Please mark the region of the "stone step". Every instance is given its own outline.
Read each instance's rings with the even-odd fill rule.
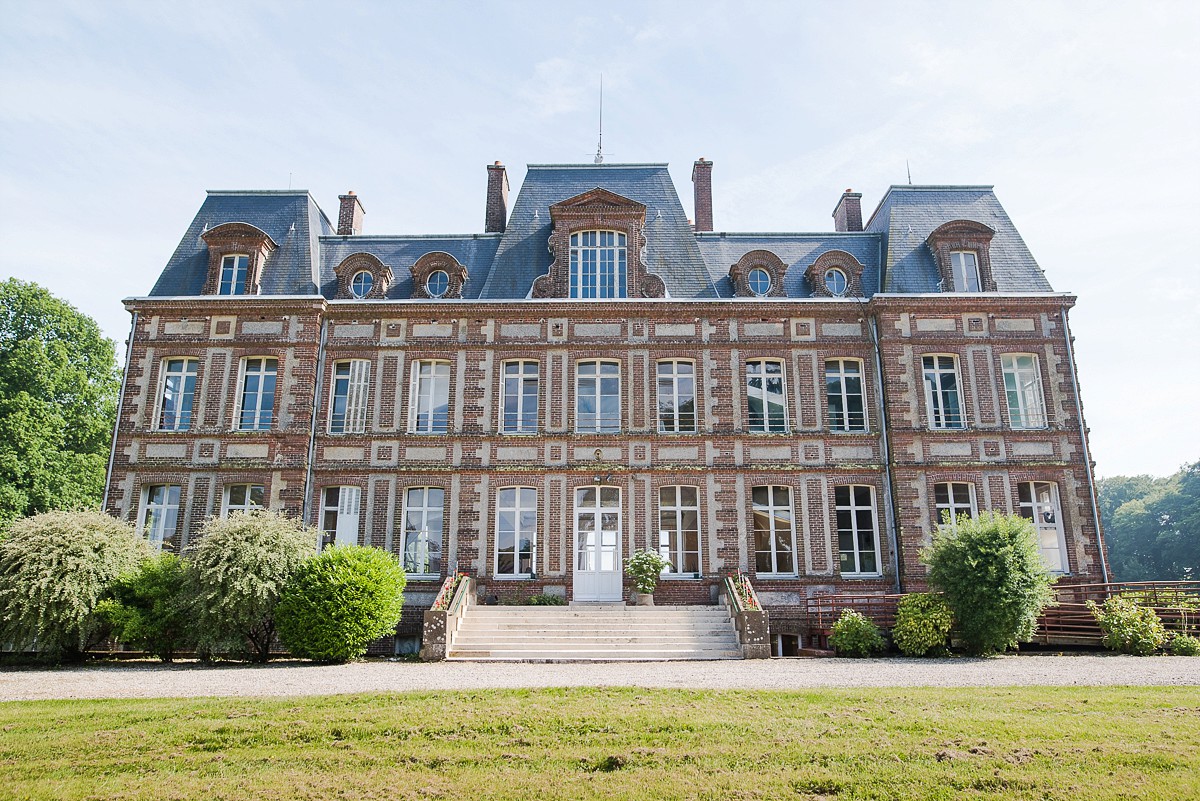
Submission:
[[[563,651],[555,649],[531,650],[481,649],[461,650],[454,648],[446,659],[450,661],[478,661],[555,662],[592,661],[597,662],[628,661],[730,660],[743,658],[740,649],[680,649],[675,651],[653,648],[624,650],[618,655],[610,649]]]
[[[713,633],[699,636],[687,635],[668,635],[644,636],[615,634],[595,637],[581,637],[563,636],[553,637],[530,634],[515,634],[500,636],[477,633],[460,633],[454,640],[454,647],[464,647],[482,644],[500,644],[516,646],[526,644],[541,647],[569,647],[575,644],[606,645],[644,644],[661,646],[703,644],[737,645],[736,639],[728,633]]]

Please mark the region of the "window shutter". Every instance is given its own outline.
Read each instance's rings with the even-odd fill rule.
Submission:
[[[346,432],[361,433],[365,431],[366,414],[369,395],[369,383],[370,361],[357,359],[351,362],[346,412]]]
[[[340,488],[335,540],[336,545],[358,545],[359,517],[361,491],[359,487],[344,486]]]

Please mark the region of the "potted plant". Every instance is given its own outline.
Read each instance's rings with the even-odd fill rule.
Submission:
[[[633,579],[636,591],[632,600],[635,605],[654,606],[653,594],[661,574],[665,568],[670,567],[670,563],[655,550],[640,550],[634,552],[625,562],[627,572]]]

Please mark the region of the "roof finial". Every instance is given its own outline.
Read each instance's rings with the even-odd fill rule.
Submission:
[[[906,167],[908,182],[909,185],[912,185],[911,169],[909,163],[908,159],[906,159]]]
[[[600,80],[599,120],[599,136],[596,154],[593,162],[598,165],[603,163],[602,144],[603,114],[603,76],[601,73]]]

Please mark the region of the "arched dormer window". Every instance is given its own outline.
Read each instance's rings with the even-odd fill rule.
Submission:
[[[734,287],[735,295],[739,297],[785,297],[787,293],[783,283],[788,266],[777,256],[768,250],[755,250],[747,253],[735,264],[730,267],[729,275]]]
[[[442,252],[432,252],[421,256],[411,267],[413,282],[411,298],[436,299],[460,299],[463,295],[463,289],[468,276],[466,267],[462,265],[450,254]]]
[[[993,229],[981,223],[969,220],[955,220],[944,224],[935,229],[926,240],[939,271],[941,292],[997,292],[990,261],[990,243],[995,233]]]
[[[570,237],[570,278],[569,297],[574,298],[623,298],[627,296],[627,234],[615,231],[592,231],[574,232]]]
[[[336,299],[348,299],[369,300],[386,298],[389,287],[393,279],[392,270],[371,253],[355,253],[343,260],[334,270],[338,283]]]
[[[259,293],[263,268],[268,257],[278,246],[265,231],[247,223],[232,222],[219,225],[200,234],[208,249],[209,259],[208,273],[202,294],[223,295],[254,295]]]
[[[601,188],[596,188],[551,206],[550,213],[554,226],[548,245],[554,258],[547,274],[538,277],[533,284],[532,296],[538,298],[620,299],[625,298],[662,298],[667,294],[662,277],[650,272],[644,262],[646,205]]]
[[[811,288],[813,297],[860,297],[864,295],[862,284],[863,265],[851,254],[840,250],[831,250],[822,254],[806,269],[805,274]]]

